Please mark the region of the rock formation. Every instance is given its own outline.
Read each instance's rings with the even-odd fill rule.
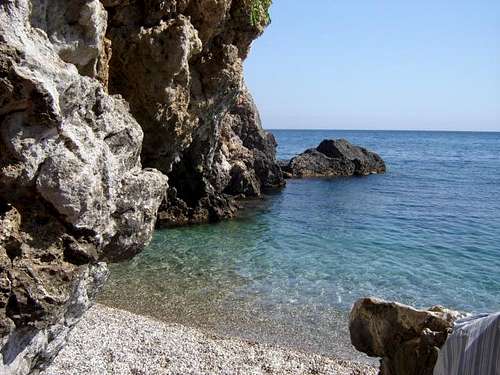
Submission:
[[[260,197],[266,190],[284,186],[283,175],[275,157],[276,143],[273,136],[262,129],[258,112],[251,96],[247,89],[243,87],[236,100],[225,114],[217,131],[216,143],[209,148],[204,144],[194,143],[184,152],[182,157],[169,174],[171,185],[166,199],[159,212],[159,225],[168,226],[191,224],[210,221],[215,221],[234,216],[237,209],[236,197]],[[210,151],[211,155],[204,155]]]
[[[377,173],[385,173],[386,169],[385,164],[381,157],[377,154],[369,151],[364,148],[350,144],[347,140],[341,139],[337,140],[323,140],[317,148],[313,149],[309,149],[293,158],[289,161],[282,162],[281,166],[286,177],[290,178],[311,177],[344,176],[350,176],[354,175],[361,176]]]
[[[233,215],[235,208],[234,196],[259,196],[265,188],[280,186],[284,181],[276,163],[274,139],[262,130],[255,106],[243,83],[242,64],[252,42],[263,30],[268,18],[254,16],[267,11],[257,0],[74,0],[3,0],[0,4],[0,343],[0,373],[5,374],[25,374],[46,367],[64,344],[68,332],[91,304],[107,276],[105,261],[119,261],[137,254],[151,238],[160,205],[160,220],[167,225],[215,220]]]
[[[465,315],[436,305],[428,310],[418,310],[402,304],[371,298],[365,298],[356,302],[351,312],[349,326],[352,343],[356,349],[372,357],[381,357],[380,375],[432,375],[434,367],[438,358],[439,350],[444,344],[451,330],[455,320]]]
[[[261,128],[257,110],[243,80],[243,60],[248,54],[251,42],[262,32],[266,21],[252,23],[249,11],[261,2],[254,0],[223,0],[184,1],[104,1],[110,15],[107,37],[111,42],[113,55],[109,70],[109,92],[121,94],[130,104],[132,113],[142,126],[145,135],[142,155],[143,165],[158,169],[169,176],[171,181],[167,199],[160,208],[159,223],[166,226],[217,220],[235,215],[236,205],[232,197],[236,195],[260,196],[263,188],[283,185],[283,178],[275,159],[275,143]]]

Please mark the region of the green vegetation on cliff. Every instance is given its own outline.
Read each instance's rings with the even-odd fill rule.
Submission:
[[[251,0],[250,11],[250,19],[253,26],[256,26],[262,23],[268,24],[270,21],[269,9],[272,3],[272,0]]]

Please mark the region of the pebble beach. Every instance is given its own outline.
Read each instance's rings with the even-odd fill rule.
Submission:
[[[143,316],[97,304],[82,319],[71,333],[68,345],[64,348],[51,366],[41,375],[97,375],[114,374],[118,375],[209,374],[321,374],[344,375],[375,375],[378,371],[369,365],[326,357],[237,339],[217,337],[189,327],[159,321]]]

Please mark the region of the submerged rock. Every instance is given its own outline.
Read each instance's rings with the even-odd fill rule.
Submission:
[[[378,173],[385,173],[386,170],[385,163],[379,155],[364,148],[353,145],[343,138],[338,140],[323,140],[317,148],[313,149],[309,149],[287,162],[285,161],[281,162],[281,167],[284,173],[287,178],[306,177],[350,176],[361,176]]]
[[[350,314],[349,327],[352,345],[358,350],[372,357],[381,357],[380,373],[386,375],[432,375],[439,353],[453,327],[453,321],[465,315],[455,311],[446,309],[439,306],[433,307],[428,310],[418,310],[408,306],[393,302],[389,302],[373,298],[364,298],[355,303]]]

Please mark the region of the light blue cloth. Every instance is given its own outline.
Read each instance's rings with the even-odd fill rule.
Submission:
[[[439,354],[438,360],[434,370],[434,375],[500,375],[500,312],[493,314],[483,314],[466,318],[456,321],[451,335],[449,336]]]

